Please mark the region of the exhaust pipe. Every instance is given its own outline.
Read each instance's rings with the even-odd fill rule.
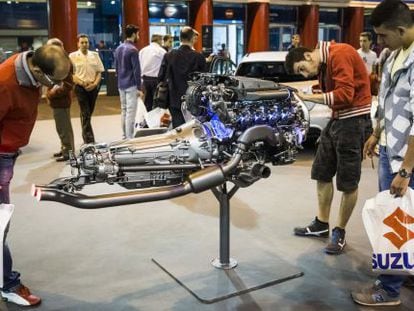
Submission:
[[[132,191],[128,192],[90,196],[78,193],[71,193],[61,190],[50,188],[46,186],[37,186],[35,194],[38,201],[51,201],[60,202],[77,208],[86,209],[95,209],[113,206],[147,202],[168,199],[184,195],[192,192],[189,183],[185,183],[178,186],[161,188]]]
[[[131,191],[118,193],[103,194],[94,196],[90,196],[79,193],[73,193],[62,190],[58,185],[62,183],[62,178],[55,181],[48,185],[42,186],[32,186],[32,195],[36,197],[38,201],[51,201],[60,202],[77,208],[86,209],[95,209],[121,205],[149,202],[170,199],[192,193],[199,193],[221,185],[226,181],[226,177],[237,167],[247,146],[257,141],[265,141],[273,146],[278,143],[271,127],[265,126],[258,126],[249,129],[239,137],[237,149],[232,159],[226,164],[222,166],[218,165],[207,167],[188,176],[188,180],[182,184],[178,185]],[[264,177],[268,177],[267,171],[261,171],[260,174]]]
[[[79,193],[71,193],[54,187],[44,186],[33,186],[32,195],[36,197],[38,201],[52,201],[59,202],[79,208],[84,209],[95,209],[113,206],[149,202],[170,199],[192,193],[199,193],[222,184],[227,180],[220,166],[213,166],[191,174],[183,184],[171,186],[131,191],[118,193],[114,193],[90,196]]]

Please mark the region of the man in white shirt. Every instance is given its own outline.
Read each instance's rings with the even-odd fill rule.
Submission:
[[[359,39],[360,45],[360,49],[357,50],[358,54],[360,55],[364,62],[368,72],[368,74],[371,74],[373,65],[375,65],[376,64],[377,56],[375,52],[371,50],[370,49],[372,42],[372,36],[370,32],[362,32]]]
[[[139,59],[141,67],[141,74],[143,82],[143,89],[145,96],[144,104],[145,104],[147,111],[151,111],[153,104],[153,99],[156,88],[158,81],[158,75],[164,55],[166,51],[162,46],[162,42],[163,38],[162,35],[156,34],[151,35],[151,43],[147,46],[140,50],[139,55]]]
[[[79,50],[68,54],[74,66],[74,71],[73,80],[75,84],[75,92],[80,108],[80,116],[82,128],[82,135],[84,143],[86,144],[95,142],[94,134],[91,123],[91,119],[100,87],[101,74],[104,70],[104,67],[98,53],[97,52],[89,51],[89,37],[85,34],[78,34],[78,46]]]

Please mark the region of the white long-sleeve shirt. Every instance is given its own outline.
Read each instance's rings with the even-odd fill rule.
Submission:
[[[154,77],[158,77],[158,75],[163,58],[166,52],[157,42],[152,42],[151,44],[141,49],[139,53],[139,58],[141,69],[141,76]]]

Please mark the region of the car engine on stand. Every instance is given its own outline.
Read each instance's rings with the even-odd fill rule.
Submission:
[[[33,186],[33,194],[40,200],[57,201],[80,208],[98,208],[168,199],[191,193],[198,193],[212,188],[229,181],[240,187],[248,187],[259,179],[269,177],[270,171],[267,162],[275,165],[292,163],[295,159],[296,150],[305,138],[309,123],[309,115],[307,109],[291,90],[280,86],[274,82],[242,77],[233,77],[204,73],[192,74],[183,104],[183,112],[188,122],[175,129],[142,129],[137,132],[136,138],[108,143],[84,145],[77,156],[71,155],[72,176],[57,179],[46,185]],[[118,184],[130,191],[89,196],[81,192],[85,186],[98,183]]]

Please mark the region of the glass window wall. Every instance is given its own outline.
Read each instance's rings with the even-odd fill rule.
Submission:
[[[0,22],[0,63],[15,53],[34,49],[42,45],[48,38],[48,24],[47,5],[46,0],[42,1],[0,1],[0,8],[1,15]]]
[[[212,50],[214,54],[222,56],[229,57],[234,63],[238,64],[245,52],[244,45],[244,22],[246,18],[246,6],[243,4],[238,4],[214,3],[213,12],[214,19],[213,24],[213,43]]]
[[[149,6],[150,38],[154,34],[162,34],[160,35],[171,34],[173,37],[173,48],[179,47],[179,36],[180,30],[183,26],[187,25],[188,7],[187,3],[184,1],[164,2],[150,1]]]
[[[297,32],[297,20],[298,12],[297,7],[291,6],[282,6],[270,5],[269,19],[270,23],[269,28],[269,46],[270,50],[277,51],[282,51],[287,49],[291,43],[292,35]]]
[[[319,29],[318,33],[319,37],[319,40],[326,41],[330,41],[341,42],[342,35],[341,32],[341,27],[338,25],[341,25],[341,18],[342,10],[335,8],[320,8],[319,13]]]

